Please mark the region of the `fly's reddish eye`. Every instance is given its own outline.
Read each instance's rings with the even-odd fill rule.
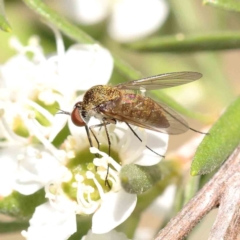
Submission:
[[[75,107],[71,114],[71,119],[73,123],[77,126],[84,126],[86,125],[81,116],[79,113],[79,109],[76,107]]]

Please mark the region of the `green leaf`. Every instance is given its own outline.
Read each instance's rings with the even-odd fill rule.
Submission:
[[[27,218],[31,216],[35,210],[36,207],[46,201],[45,196],[44,190],[42,189],[38,191],[31,195],[23,195],[17,192],[14,192],[10,195],[0,200],[0,213],[6,214],[6,215],[18,217],[23,218]]]
[[[179,34],[168,36],[150,38],[129,44],[125,45],[128,47],[138,51],[149,52],[187,52],[204,51],[223,50],[232,49],[236,49],[240,48],[240,32],[222,32],[217,33],[192,35]]]
[[[240,10],[240,2],[237,0],[204,0],[203,3],[203,4],[210,5],[217,7],[223,8],[227,10],[235,11],[239,12]]]
[[[14,221],[12,222],[0,222],[0,233],[9,233],[24,230],[22,229],[27,229],[27,228],[29,225],[29,223],[25,221]]]
[[[229,106],[225,112],[213,126],[209,132],[209,134],[203,140],[199,146],[194,157],[191,167],[191,175],[196,176],[194,175],[205,174],[211,172],[222,164],[231,154],[234,150],[240,143],[240,97]]]
[[[0,29],[7,32],[11,32],[11,30],[12,30],[10,25],[7,20],[5,16],[4,5],[4,1],[2,0],[0,0]]]

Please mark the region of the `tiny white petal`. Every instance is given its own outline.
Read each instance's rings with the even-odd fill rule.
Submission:
[[[133,41],[146,36],[156,31],[164,22],[168,14],[168,8],[167,4],[165,0],[120,0],[114,5],[112,14],[111,15],[110,24],[108,29],[109,35],[114,39],[121,42],[128,42]]]
[[[24,234],[27,240],[53,240],[51,239],[65,240],[75,232],[76,232],[76,216],[74,211],[71,211],[67,208],[65,208],[65,211],[61,211],[57,210],[48,203],[44,203],[36,208],[32,218],[30,220],[30,226]]]
[[[126,220],[130,215],[133,211],[136,205],[137,201],[137,195],[133,194],[126,193],[122,188],[119,192],[106,194],[104,199],[100,207],[94,214],[92,220],[92,232],[98,234],[100,234],[108,232]]]

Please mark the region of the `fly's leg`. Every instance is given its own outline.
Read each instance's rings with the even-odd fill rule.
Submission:
[[[94,126],[90,126],[89,129],[95,140],[97,144],[98,148],[99,149],[100,149],[100,145],[99,141],[96,136],[93,130],[93,128],[98,127],[100,126],[97,125],[92,125]],[[100,123],[99,125],[101,125]]]
[[[104,126],[108,141],[108,154],[110,157],[111,146],[111,142],[110,137],[108,132],[107,127],[106,125],[110,123],[105,121],[107,120],[103,120],[103,122]],[[109,183],[107,179],[108,178],[109,170],[109,164],[108,164],[106,177],[105,180],[105,185],[108,185],[109,188]]]
[[[131,124],[129,124],[126,122],[125,121],[126,124],[132,132],[139,140],[141,143],[142,141],[142,140],[133,129],[130,125]],[[157,155],[161,157],[166,157],[156,152],[152,149],[146,145],[145,146],[145,147]]]
[[[111,123],[116,124],[116,120],[112,119],[105,119],[104,117],[101,124],[94,125],[89,128],[94,137],[97,142],[98,146],[98,150],[100,145],[98,140],[96,136],[93,131],[93,128],[97,128],[98,126],[100,128],[104,126],[107,138],[108,144],[108,154],[110,157],[111,151],[111,142],[107,127],[107,125]],[[109,187],[110,189],[111,187],[107,179],[109,174],[109,166],[108,164],[107,171],[107,172],[105,180],[105,185]]]
[[[90,146],[91,147],[93,147],[93,145],[91,137],[89,130],[90,128],[90,130],[94,137],[99,147],[99,142],[96,137],[95,134],[94,135],[92,131],[90,126],[88,129],[88,127],[86,124],[85,128],[87,135]],[[99,155],[97,152],[95,155],[98,159]]]

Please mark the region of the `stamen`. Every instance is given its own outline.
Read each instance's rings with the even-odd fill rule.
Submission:
[[[27,127],[32,134],[33,135],[45,146],[45,148],[49,150],[53,155],[54,156],[61,162],[63,162],[64,159],[63,158],[62,152],[57,149],[54,145],[49,142],[50,141],[46,139],[42,133],[39,128],[40,127],[38,121],[37,121],[32,117],[35,117],[31,114],[30,113],[29,118],[25,118],[25,123]]]
[[[54,25],[47,23],[47,25],[51,28],[54,33],[56,41],[57,51],[57,55],[60,60],[64,55],[65,53],[65,48],[62,36],[60,32]]]
[[[93,201],[91,198],[91,193],[93,193],[95,189],[90,186],[86,186],[85,184],[79,183],[77,193],[77,197],[78,207],[77,212],[81,212],[87,214],[91,214],[96,211],[100,203],[99,201]],[[84,197],[84,193],[88,195],[87,196],[88,201],[86,201]]]
[[[76,174],[74,178],[75,178],[75,179],[78,183],[82,183],[84,181],[84,177],[82,175],[78,174]]]
[[[114,169],[109,168],[109,175],[113,177],[115,182],[119,184],[120,184],[119,174],[120,173],[113,170]]]
[[[4,116],[3,116],[0,118],[3,128],[5,131],[3,131],[4,136],[9,140],[15,141],[16,143],[21,144],[26,144],[27,142],[28,141],[24,138],[19,136],[13,132],[9,125],[8,121],[6,120]]]
[[[101,166],[105,168],[106,170],[108,166],[108,163],[106,159],[107,158],[94,158],[93,163],[95,166],[100,167]]]
[[[90,147],[90,152],[94,154],[98,154],[97,153],[104,157],[108,157],[108,154],[105,153],[101,151],[95,147]]]
[[[27,104],[35,109],[40,113],[52,124],[54,120],[54,118],[52,114],[47,110],[38,104],[33,101],[29,99],[27,99],[25,100],[26,104]]]
[[[119,172],[121,169],[121,165],[112,158],[111,157],[107,157],[109,158],[107,159],[109,164],[110,164]]]
[[[101,185],[97,180],[95,177],[95,176],[92,172],[88,171],[86,172],[86,176],[88,179],[92,179],[94,182],[96,186],[99,193],[101,199],[103,198],[105,194],[104,195],[104,191]]]

